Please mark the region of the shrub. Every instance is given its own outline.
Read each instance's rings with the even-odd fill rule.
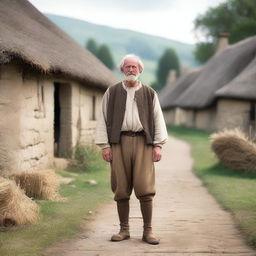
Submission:
[[[100,170],[104,167],[104,163],[102,159],[101,154],[99,150],[96,146],[93,145],[79,144],[74,148],[74,162],[73,160],[70,167],[73,169],[78,169],[82,171],[95,171]]]

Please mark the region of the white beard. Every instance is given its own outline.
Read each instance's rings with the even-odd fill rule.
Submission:
[[[133,81],[134,82],[138,80],[139,76],[139,74],[135,75],[130,75],[132,74],[125,76],[125,80],[129,82]]]

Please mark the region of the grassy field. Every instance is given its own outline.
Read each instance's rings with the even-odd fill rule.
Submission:
[[[57,171],[61,176],[75,179],[69,184],[62,184],[60,191],[61,196],[66,197],[68,201],[64,202],[53,202],[42,200],[37,200],[37,203],[41,206],[40,215],[40,221],[36,224],[13,228],[2,228],[0,235],[0,255],[6,256],[19,255],[39,255],[42,250],[61,238],[68,238],[74,236],[80,230],[83,223],[84,223],[94,215],[100,205],[112,198],[112,196],[109,184],[109,171],[106,165],[94,154],[85,169],[81,166],[80,170],[73,170],[72,172],[64,171]],[[87,181],[94,180],[98,183],[94,186]]]
[[[235,222],[244,235],[248,244],[256,248],[256,174],[246,172],[237,171],[226,168],[219,164],[213,153],[210,151],[209,133],[202,131],[180,127],[170,127],[168,130],[170,135],[171,135],[184,140],[191,144],[192,148],[192,155],[194,159],[194,166],[193,170],[198,177],[201,178],[204,184],[212,195],[213,195],[224,209],[229,211],[233,214]]]

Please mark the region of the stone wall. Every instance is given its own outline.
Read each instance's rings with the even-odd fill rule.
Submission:
[[[174,124],[179,126],[180,125],[186,125],[186,110],[177,107],[175,110],[175,119]]]
[[[163,111],[165,120],[167,125],[184,125],[188,127],[194,127],[195,123],[195,114],[194,110],[190,110],[178,108],[174,108],[167,110]]]
[[[41,169],[50,167],[53,161],[53,136],[54,104],[53,95],[54,89],[52,81],[34,75],[24,74],[22,90],[22,98],[20,116],[20,169],[22,170]]]
[[[195,126],[195,111],[193,110],[188,110],[190,109],[184,111],[184,113],[185,117],[186,115],[185,120],[185,125],[188,127],[194,128]]]
[[[209,131],[213,131],[216,129],[216,125],[215,121],[216,117],[216,108],[214,107],[210,107],[212,108],[209,108],[201,110],[196,110],[195,115],[195,128]]]
[[[0,65],[0,126],[0,174],[2,174],[13,171],[17,170],[19,166],[19,154],[20,146],[19,142],[20,134],[20,106],[21,102],[22,80],[22,72],[21,68],[17,65]]]
[[[74,83],[73,82],[72,91],[72,144],[73,148],[77,143],[82,143],[93,144],[94,140],[96,124],[99,114],[101,107],[101,103],[102,97],[104,92]]]
[[[96,124],[101,104],[101,100],[104,92],[72,81],[67,82],[63,80],[53,80],[52,84],[59,83],[59,91],[60,107],[61,111],[60,116],[60,140],[59,144],[58,157],[68,158],[72,157],[74,147],[79,143],[83,143],[90,144],[94,143],[94,140]],[[93,112],[93,104],[94,106],[94,115]]]
[[[0,170],[0,174],[20,170],[43,169],[52,167],[54,158],[54,117],[56,114],[54,104],[54,92],[56,87],[56,83],[59,84],[60,114],[60,130],[59,149],[58,156],[67,158],[72,157],[73,148],[80,142],[90,144],[94,143],[95,130],[98,117],[101,106],[102,97],[104,92],[72,81],[61,80],[40,75],[30,72],[23,72],[22,67],[18,65],[0,65]]]
[[[217,109],[216,126],[217,130],[221,130],[225,128],[232,129],[237,127],[247,132],[248,124],[249,120],[250,102],[246,101],[242,101],[229,99],[219,99],[217,105]]]
[[[163,110],[163,112],[164,118],[167,125],[174,125],[175,119],[175,108],[171,108],[173,109]]]

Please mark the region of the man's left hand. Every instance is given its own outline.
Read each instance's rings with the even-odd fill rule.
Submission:
[[[153,146],[152,154],[153,160],[153,162],[157,162],[161,160],[162,155],[161,151],[161,147],[157,146]]]

